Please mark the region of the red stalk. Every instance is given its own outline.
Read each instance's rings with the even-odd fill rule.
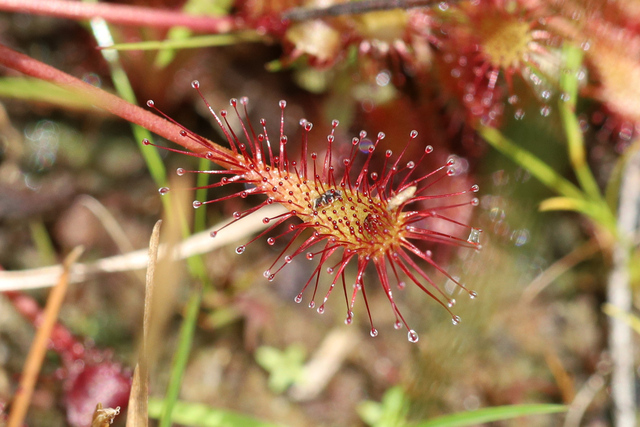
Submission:
[[[213,34],[228,33],[236,28],[236,19],[228,16],[220,17],[212,17],[187,14],[172,10],[161,10],[144,7],[107,3],[86,3],[78,1],[50,0],[0,0],[0,10],[21,13],[26,13],[78,20],[87,20],[98,17],[114,24],[160,28],[169,28],[177,26],[186,27],[193,31]]]

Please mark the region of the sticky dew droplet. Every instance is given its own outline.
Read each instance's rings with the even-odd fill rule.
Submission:
[[[540,111],[540,115],[544,117],[548,117],[550,115],[551,111],[551,107],[547,105],[545,105],[541,107]]]
[[[237,254],[241,254],[245,252],[246,247],[243,245],[239,245],[235,250],[235,251]]]
[[[210,237],[213,238],[215,238],[217,235],[217,231],[211,231],[210,233]]]
[[[408,341],[413,343],[417,343],[419,341],[419,337],[417,333],[413,330],[409,330],[408,333]]]
[[[196,201],[193,202],[193,206],[195,210],[196,209],[202,206],[202,202],[196,200]]]
[[[472,228],[468,237],[467,241],[470,243],[475,244],[479,244],[479,242],[481,230],[473,228]]]
[[[461,318],[459,316],[455,315],[452,318],[452,323],[453,325],[457,325],[461,322]]]
[[[377,337],[378,335],[378,330],[376,328],[372,328],[370,331],[370,336],[373,337]]]
[[[350,309],[347,313],[347,317],[345,319],[345,324],[348,325],[352,324],[353,320],[353,313]]]
[[[402,324],[398,319],[394,324],[394,329],[398,330],[402,328]]]
[[[302,293],[299,293],[294,299],[295,302],[299,304],[300,303],[302,302],[303,298],[303,297]]]
[[[169,193],[170,189],[167,187],[160,187],[158,191],[160,195],[164,195],[168,193]]]
[[[454,306],[455,306],[456,302],[456,300],[455,299],[451,299],[447,302],[447,306],[450,308]]]
[[[472,300],[473,299],[477,298],[478,295],[477,292],[472,290],[472,291],[469,292],[469,296]]]

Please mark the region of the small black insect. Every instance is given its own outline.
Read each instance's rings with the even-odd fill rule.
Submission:
[[[322,194],[318,197],[314,199],[313,205],[314,209],[318,209],[320,207],[325,206],[330,204],[337,199],[342,197],[342,191],[332,189]]]

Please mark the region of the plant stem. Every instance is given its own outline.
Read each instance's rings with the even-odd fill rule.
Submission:
[[[174,355],[169,384],[167,390],[164,400],[159,426],[161,427],[170,427],[172,423],[172,413],[180,391],[182,380],[188,359],[195,331],[196,322],[202,298],[202,291],[199,287],[193,289],[190,297],[185,309],[185,317],[182,323],[178,339],[178,347]]]
[[[63,272],[60,277],[57,284],[50,293],[39,325],[21,375],[20,384],[16,392],[7,425],[11,427],[19,427],[23,424],[36,383],[48,346],[49,339],[54,328],[68,287],[68,280],[71,265],[80,257],[84,249],[77,246],[65,259]]]
[[[237,28],[233,17],[217,17],[193,15],[173,10],[160,10],[151,8],[108,3],[86,3],[75,1],[53,0],[0,0],[0,10],[10,12],[26,13],[78,20],[87,20],[93,18],[100,17],[111,23],[115,24],[161,28],[169,28],[177,26],[187,27],[193,31],[214,34],[227,33]]]
[[[636,150],[627,163],[623,176],[620,192],[620,203],[618,209],[618,227],[619,237],[613,251],[613,267],[609,278],[607,292],[607,301],[620,311],[627,313],[631,311],[632,299],[630,285],[629,267],[630,257],[633,241],[639,230],[640,210],[640,150]],[[611,396],[612,396],[615,426],[620,427],[635,427],[635,383],[633,349],[630,326],[622,320],[616,317],[611,317],[610,324],[609,345],[612,361]]]
[[[429,6],[438,2],[435,0],[361,0],[363,1],[342,3],[322,8],[318,8],[298,7],[290,9],[281,14],[281,18],[292,21],[301,21],[332,16],[359,14],[375,11],[397,9],[405,9],[424,6]]]

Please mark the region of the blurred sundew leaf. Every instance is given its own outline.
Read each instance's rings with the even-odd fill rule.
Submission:
[[[263,421],[247,416],[238,414],[230,411],[222,410],[202,404],[177,401],[174,406],[172,418],[173,422],[185,425],[203,427],[281,427],[281,425]],[[149,415],[151,418],[158,419],[162,410],[163,400],[155,398],[150,398],[148,405]]]
[[[479,424],[504,420],[527,416],[551,414],[565,412],[568,410],[568,406],[557,404],[525,404],[521,405],[511,405],[480,409],[443,416],[424,422],[416,424],[410,424],[414,427],[454,427],[471,426]]]
[[[33,101],[40,101],[49,103],[66,108],[87,109],[94,109],[91,103],[87,102],[87,99],[78,94],[60,87],[51,83],[39,79],[24,77],[5,77],[0,79],[0,97],[7,97]]]
[[[105,49],[124,51],[131,50],[148,50],[171,49],[185,49],[232,45],[247,42],[258,42],[263,40],[263,37],[253,31],[246,31],[232,34],[209,35],[192,37],[179,39],[171,39],[159,41],[150,41],[131,43],[123,43],[115,44],[102,48]]]

